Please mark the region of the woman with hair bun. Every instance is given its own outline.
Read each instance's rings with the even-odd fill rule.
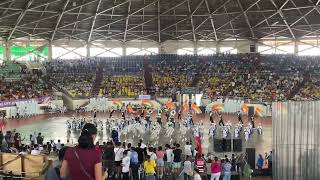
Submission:
[[[68,148],[65,154],[63,162],[61,167],[60,174],[61,178],[70,177],[75,180],[101,180],[105,179],[102,173],[102,160],[100,152],[96,152],[94,143],[97,133],[97,129],[94,124],[86,123],[83,128],[80,136],[78,140],[78,146],[72,148]]]

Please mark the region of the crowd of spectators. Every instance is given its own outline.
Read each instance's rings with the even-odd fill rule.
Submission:
[[[181,90],[181,88],[191,86],[193,79],[197,73],[197,63],[192,58],[188,59],[183,59],[183,57],[176,56],[172,57],[178,59],[157,59],[152,61],[152,73],[153,81],[157,95],[164,97],[169,96],[175,92]]]
[[[53,152],[57,152],[63,148],[64,144],[63,145],[59,139],[56,144],[53,140],[45,143],[44,138],[41,133],[36,134],[38,133],[35,132],[28,137],[22,137],[22,135],[14,129],[11,131],[12,130],[6,131],[5,135],[1,130],[0,133],[0,142],[1,152],[20,154],[26,155],[29,154],[34,155],[38,155],[42,154],[44,155],[48,155]]]
[[[97,129],[94,124],[87,123],[83,128],[77,144],[72,144],[68,141],[64,144],[59,139],[56,143],[52,140],[45,142],[41,133],[34,132],[27,139],[15,130],[7,131],[4,135],[0,130],[0,140],[1,152],[11,153],[25,155],[29,154],[34,155],[54,155],[59,154],[59,163],[54,163],[53,169],[57,168],[57,171],[50,171],[45,175],[53,180],[57,179],[64,178],[78,179],[80,176],[84,179],[91,179],[89,178],[83,178],[87,176],[96,177],[105,174],[105,179],[116,179],[127,180],[132,179],[136,180],[143,179],[166,179],[170,177],[177,179],[180,175],[186,180],[193,178],[194,180],[213,179],[222,176],[224,180],[230,180],[231,176],[240,174],[251,178],[252,168],[262,169],[267,168],[271,171],[272,167],[272,153],[263,157],[259,154],[257,158],[256,167],[252,167],[247,163],[245,154],[233,155],[231,156],[217,157],[213,154],[209,153],[205,155],[199,152],[199,149],[188,142],[181,148],[181,144],[173,143],[173,145],[167,144],[163,146],[154,147],[149,144],[145,144],[141,138],[136,146],[130,143],[107,141],[102,144],[94,143],[97,135]]]
[[[85,98],[89,98],[91,97],[92,87],[95,80],[95,74],[76,74],[72,76],[63,76],[65,75],[60,76],[58,75],[50,77],[49,81],[50,83],[55,85],[58,89],[68,93],[71,97],[76,98],[81,98],[79,97]]]
[[[18,63],[14,62],[5,62],[2,64],[0,64],[0,79],[20,79],[21,77],[22,69],[20,65]]]
[[[319,100],[320,98],[320,76],[318,75],[314,76],[311,76],[309,81],[305,83],[294,97],[295,100],[304,100],[315,99]]]
[[[146,90],[143,70],[148,70],[152,72],[153,88],[157,96],[165,97],[169,97],[186,87],[197,87],[207,96],[213,99],[227,96],[262,101],[280,101],[290,99],[314,99],[318,97],[318,82],[319,76],[315,75],[308,79],[308,74],[320,74],[320,63],[315,57],[304,57],[285,55],[270,55],[266,56],[242,54],[242,55],[189,56],[168,55],[150,56],[149,60],[150,68],[144,68],[143,57],[138,56],[122,57],[119,59],[108,59],[69,61],[56,61],[48,62],[46,65],[48,75],[51,76],[52,82],[64,87],[74,96],[90,96],[91,89],[95,78],[88,74],[101,73],[105,74],[100,87],[99,95],[104,96],[122,97],[120,96],[134,97],[140,94]],[[56,77],[62,76],[63,78],[53,78],[52,74]],[[101,71],[97,70],[101,67]]]
[[[0,80],[0,101],[12,101],[20,99],[25,99],[36,98],[49,95],[50,91],[50,87],[45,83],[41,79],[40,75],[37,73],[31,73],[27,68],[20,65],[16,63],[8,63],[0,68],[0,73],[2,76]]]
[[[120,75],[116,76],[111,76],[105,77],[101,85],[100,91],[99,92],[99,96],[118,97],[136,97],[140,95],[141,94],[145,94],[145,83],[143,75]]]
[[[87,59],[83,59],[81,60],[57,60],[49,61],[45,63],[45,67],[47,74],[53,75],[57,74],[58,75],[63,75],[82,74],[90,74],[95,73],[98,67],[99,63],[98,61]]]
[[[189,58],[175,56],[170,59],[164,60],[160,59],[159,62],[153,63],[153,77],[156,90],[160,96],[170,96],[176,91],[180,91],[183,87],[194,86],[198,86],[203,93],[213,99],[227,96],[230,97],[236,97],[261,101],[281,101],[294,98],[291,96],[298,92],[303,99],[313,99],[317,97],[318,90],[317,77],[306,81],[306,73],[319,73],[319,62],[313,57],[283,56],[279,55],[263,56],[251,55],[228,55],[224,56],[213,56],[203,57],[189,56]],[[298,91],[300,87],[304,82],[307,84],[301,88],[304,93]],[[185,58],[182,60],[178,59]]]

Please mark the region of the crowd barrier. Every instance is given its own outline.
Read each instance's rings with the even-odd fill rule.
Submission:
[[[9,179],[25,179],[40,180],[44,180],[45,173],[51,165],[51,161],[46,157],[48,156],[40,155],[35,156],[33,155],[23,155],[8,153],[0,153],[0,177],[5,177]]]

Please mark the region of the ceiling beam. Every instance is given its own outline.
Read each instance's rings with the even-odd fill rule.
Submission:
[[[232,0],[228,0],[226,1],[211,13],[212,14],[216,13],[217,12],[222,8],[228,3]],[[195,29],[196,32],[206,21],[210,19],[210,17],[208,17],[200,23]],[[185,33],[187,34],[183,34],[177,37],[177,39],[187,35],[191,33]]]
[[[110,19],[112,20],[114,15],[115,7],[114,9],[113,7],[112,12]],[[108,34],[110,31],[111,25],[108,25]],[[114,0],[113,5],[114,7],[115,5],[117,0]]]
[[[42,7],[48,5],[46,4],[51,4],[62,0],[54,0],[49,2],[41,4],[40,4],[26,10],[28,11]],[[20,11],[15,12],[11,14],[10,14],[0,17],[0,22],[4,21],[3,20],[3,19],[7,19],[6,18],[20,14],[21,14],[21,12],[25,11],[25,9],[21,9]]]
[[[211,13],[209,5],[208,0],[205,0],[205,3],[207,11],[209,15],[210,22],[214,33],[215,41],[218,41],[218,36],[217,35],[215,26],[212,14]]]
[[[37,27],[38,27],[39,23],[40,22],[37,22],[33,29],[32,34],[34,34]],[[46,11],[49,5],[48,3],[44,8],[44,11]],[[45,13],[43,11],[40,16],[41,19]]]
[[[99,27],[93,29],[95,30],[93,31],[101,29],[110,25],[123,21],[124,21],[128,18],[123,18],[116,20],[110,23],[108,23]],[[135,11],[131,12],[128,16],[131,16],[135,14],[152,5],[153,5],[159,1],[157,0],[155,0],[155,1]],[[121,33],[109,36],[112,37],[124,34],[124,32]],[[132,28],[126,30],[129,31],[137,27],[141,26],[141,24],[138,25]],[[82,35],[87,33],[89,32],[84,32],[82,33],[77,34],[74,36],[76,36]],[[186,1],[188,0],[183,0]]]
[[[275,0],[270,0],[270,1],[277,10],[279,15],[280,15],[282,19],[290,33],[293,39],[296,39],[295,35],[292,30],[287,21],[285,16],[282,11],[277,5],[274,1]]]
[[[61,12],[58,18],[57,19],[57,20],[54,31],[53,32],[51,37],[51,41],[53,41],[56,33],[58,29],[60,22],[63,16],[65,11],[66,11],[67,5],[69,4],[70,0],[65,0],[65,2]]]
[[[8,8],[4,9],[6,10],[2,12],[1,16],[5,16],[3,15],[7,14],[8,10],[12,7],[15,1],[16,0],[11,0],[13,1],[9,4]]]
[[[166,27],[159,32],[162,32],[174,26],[176,26],[176,25],[181,23],[191,18],[192,16],[198,9],[204,1],[205,0],[201,0],[203,1],[200,1],[195,9],[195,10],[192,11],[188,17],[181,20],[177,22]],[[155,33],[151,33],[153,34],[150,34],[144,37],[149,37],[153,35],[155,35]],[[193,30],[196,31],[196,29]]]
[[[50,16],[40,19],[36,19],[38,20],[28,22],[21,25],[22,26],[24,26],[28,24],[32,24],[38,22],[44,21],[61,15],[61,12],[57,13],[57,14]],[[76,10],[81,7],[86,6],[99,0],[90,0],[92,1],[76,6],[71,8],[65,11],[64,13],[70,12]],[[55,0],[55,1],[48,3],[50,4],[56,1],[62,1],[60,0]],[[71,24],[67,24],[69,25],[72,25],[76,23],[77,23],[77,21]]]
[[[131,6],[131,2],[132,4],[131,0],[129,0],[127,11],[127,16],[126,20],[125,29],[124,35],[123,42],[126,42],[127,35],[127,31],[129,23],[129,21],[130,15],[129,17]]]
[[[237,0],[237,1],[242,13],[243,13],[244,18],[248,27],[250,31],[251,35],[252,38],[255,39],[255,35],[250,22],[246,12],[244,12],[244,10],[243,6],[240,1],[241,0]]]
[[[93,16],[87,17],[83,19],[67,24],[64,25],[57,28],[59,29],[70,26],[71,25],[77,24],[83,21],[88,20],[94,17],[94,14]],[[103,13],[111,10],[118,7],[123,5],[129,2],[127,1],[129,0],[125,1],[110,8],[108,8],[98,13],[97,15],[99,15]],[[92,1],[81,5],[76,8],[72,8],[66,11],[67,12],[71,11],[71,9],[76,9],[82,6],[85,6],[94,2],[98,0],[92,0]],[[77,34],[73,35],[75,36],[89,33],[89,31],[86,31],[88,32]],[[47,32],[43,32],[46,33],[51,32],[53,31],[49,31]],[[97,28],[94,28],[94,32],[96,29]],[[38,20],[38,21],[42,21],[43,19],[42,20]],[[54,17],[56,16],[51,16]],[[49,18],[51,18],[50,16]]]
[[[73,26],[71,33],[71,38],[73,36],[74,32],[75,30],[76,32],[78,24],[76,22]],[[79,10],[77,14],[76,21],[78,21],[80,16],[80,14],[82,10],[83,6],[82,5],[79,9]],[[82,0],[82,4],[84,4],[86,0]]]
[[[27,11],[27,10],[32,4],[34,0],[29,0],[24,10],[24,11],[21,12],[18,18],[14,27],[9,34],[8,38],[7,38],[9,41],[17,28],[19,24],[25,15]]]
[[[303,14],[300,9],[297,9],[297,12],[298,11],[300,16],[302,16],[304,20],[308,25],[310,30],[313,31],[313,29],[306,17],[307,16]],[[297,7],[296,3],[292,0],[289,1],[295,6],[293,7],[295,7],[298,8]],[[311,12],[314,10],[310,11]]]
[[[202,4],[204,1],[200,1],[202,2],[198,4],[200,5],[197,6],[195,11],[194,12],[194,13],[191,12],[190,1],[190,0],[187,1],[187,6],[190,18],[190,22],[193,36],[193,41],[195,42],[197,41],[195,31],[193,19],[192,15],[193,15]]]
[[[97,5],[94,17],[92,21],[92,22],[91,26],[90,31],[87,42],[90,42],[92,37],[92,35],[95,24],[97,16],[97,14],[99,10],[101,4],[101,0],[99,0]]]
[[[157,9],[158,21],[158,43],[161,43],[161,20],[160,13],[161,15],[160,8],[160,0],[159,0],[157,5]]]
[[[161,13],[160,15],[165,14],[171,11],[185,3],[187,0],[184,0],[180,2],[174,6]],[[130,31],[137,28],[138,27],[142,26],[142,25],[146,24],[155,20],[157,20],[158,17],[154,17],[156,18],[153,18],[137,25],[127,30]],[[121,33],[117,34],[115,35],[120,35]]]
[[[216,29],[218,31],[231,22],[232,22],[241,16],[243,15],[241,14],[238,15],[222,25]],[[242,12],[245,13],[261,1],[262,0],[257,0],[252,4],[247,8],[247,9]],[[211,32],[208,36],[212,35],[212,34]]]

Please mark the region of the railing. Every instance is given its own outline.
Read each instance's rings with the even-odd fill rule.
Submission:
[[[37,156],[31,155],[22,155],[7,153],[0,153],[0,177],[3,177],[17,179],[27,179],[40,180],[44,180],[44,175],[46,171],[47,171],[51,164],[51,160],[47,160],[47,156],[41,155]]]

